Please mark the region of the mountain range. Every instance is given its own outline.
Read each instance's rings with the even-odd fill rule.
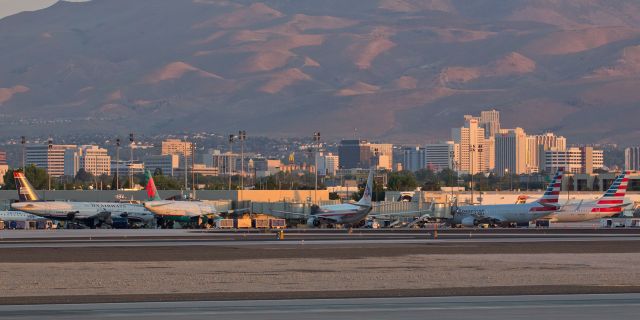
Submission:
[[[448,139],[450,128],[463,125],[463,115],[493,108],[502,111],[503,127],[523,127],[529,133],[552,131],[566,136],[573,143],[631,143],[640,137],[638,126],[640,94],[640,2],[631,0],[283,0],[248,1],[240,0],[94,0],[80,3],[60,2],[43,10],[15,14],[0,21],[0,136],[79,134],[84,132],[145,133],[197,131],[234,132],[241,128],[254,135],[279,136],[305,136],[319,130],[327,138],[353,137],[415,143]]]

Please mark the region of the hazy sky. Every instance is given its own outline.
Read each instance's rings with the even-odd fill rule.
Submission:
[[[0,19],[5,17],[11,15],[24,11],[32,11],[42,9],[52,5],[59,0],[0,0]],[[87,1],[89,0],[67,0],[65,1],[78,2]]]

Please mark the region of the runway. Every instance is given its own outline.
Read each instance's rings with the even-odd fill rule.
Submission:
[[[276,233],[248,231],[152,230],[104,230],[4,231],[0,240],[0,270],[3,280],[0,284],[0,305],[31,304],[209,301],[271,299],[320,299],[494,295],[589,294],[640,293],[640,235],[637,230],[555,230],[535,229],[439,231],[422,229],[397,231],[343,230],[286,230],[284,240],[276,240]],[[29,238],[30,234],[47,235]]]
[[[460,319],[465,318],[498,320],[505,319],[636,319],[640,309],[640,294],[605,294],[601,295],[562,295],[516,296],[460,297],[339,299],[281,300],[211,301],[147,303],[127,303],[97,304],[0,306],[0,319],[111,319],[115,318],[138,319],[276,319],[280,320],[297,319],[417,319]]]
[[[640,237],[594,237],[590,236],[580,237],[565,237],[511,238],[451,238],[441,237],[437,239],[408,239],[404,238],[378,239],[348,239],[326,240],[263,240],[259,241],[249,240],[242,241],[226,240],[108,240],[74,240],[39,242],[0,242],[0,249],[7,248],[63,248],[138,247],[192,247],[196,246],[207,247],[225,247],[231,245],[238,247],[269,246],[273,247],[298,246],[322,246],[369,245],[402,244],[456,244],[483,243],[487,244],[498,243],[528,243],[591,242],[626,241],[640,241]]]

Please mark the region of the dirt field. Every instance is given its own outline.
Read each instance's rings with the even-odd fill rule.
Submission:
[[[623,244],[611,241],[587,243],[509,243],[484,246],[479,244],[459,245],[348,245],[332,248],[315,246],[267,247],[231,247],[75,248],[46,249],[42,248],[0,249],[0,303],[100,301],[120,301],[264,298],[390,296],[467,294],[492,294],[626,292],[640,291],[640,247],[635,241]]]

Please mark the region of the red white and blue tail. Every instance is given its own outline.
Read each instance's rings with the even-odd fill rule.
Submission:
[[[562,179],[564,175],[564,168],[559,168],[553,179],[549,185],[541,199],[537,202],[545,206],[557,206],[558,204],[561,188],[562,183]]]
[[[629,180],[628,176],[628,172],[624,172],[616,178],[610,187],[606,192],[597,202],[595,208],[592,209],[592,212],[609,212],[614,213],[622,211],[624,206],[627,206],[624,203],[624,198],[625,198]]]

